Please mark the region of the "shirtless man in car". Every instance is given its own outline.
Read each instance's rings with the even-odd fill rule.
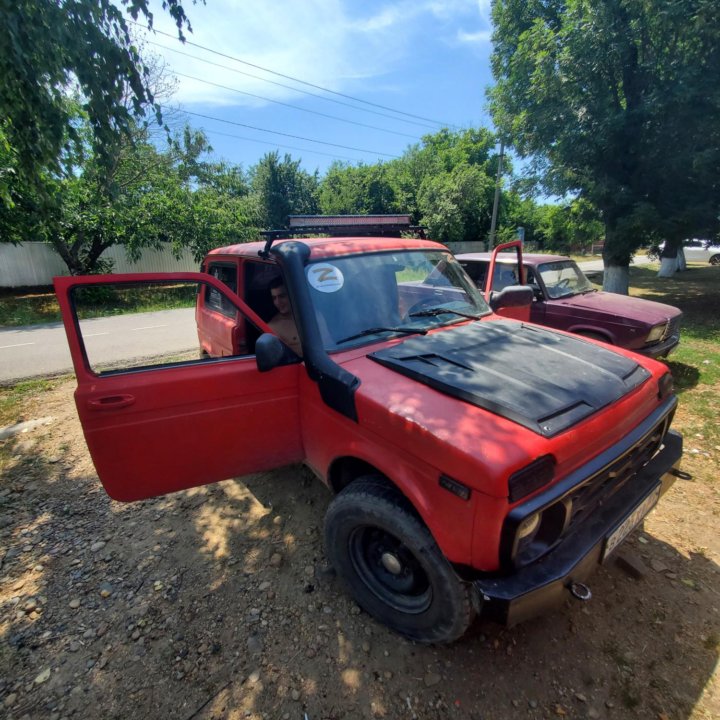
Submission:
[[[283,279],[279,277],[271,282],[270,289],[272,300],[277,312],[269,322],[268,325],[278,337],[300,357],[302,357],[302,349],[297,328],[293,314],[291,305]]]

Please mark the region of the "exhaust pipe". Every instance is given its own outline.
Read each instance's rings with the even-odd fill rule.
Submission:
[[[572,595],[577,599],[584,602],[590,600],[592,597],[592,593],[589,587],[583,583],[577,582],[571,582],[569,585],[569,590]]]

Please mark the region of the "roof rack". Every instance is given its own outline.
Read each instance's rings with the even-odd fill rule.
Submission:
[[[262,257],[267,258],[273,242],[278,239],[284,239],[302,235],[328,235],[332,237],[354,237],[358,236],[379,237],[401,237],[402,233],[412,233],[421,238],[425,237],[423,226],[413,225],[409,214],[378,214],[374,215],[288,215],[288,228],[284,229],[264,231],[260,233],[266,238],[265,248],[258,253]]]

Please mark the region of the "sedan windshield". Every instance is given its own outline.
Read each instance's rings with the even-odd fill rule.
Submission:
[[[592,284],[573,261],[569,260],[542,264],[538,267],[537,271],[542,279],[548,296],[554,299],[586,293],[594,290]]]
[[[457,261],[449,253],[435,250],[415,250],[398,252],[383,252],[334,258],[312,262],[306,267],[306,275],[324,345],[328,351],[348,348],[392,337],[422,334],[433,328],[479,318],[490,311],[483,298]]]

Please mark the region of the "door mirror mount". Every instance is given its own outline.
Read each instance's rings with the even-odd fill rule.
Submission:
[[[275,335],[269,333],[265,333],[260,336],[256,342],[255,350],[257,367],[260,372],[267,372],[277,367],[288,365],[301,362],[301,359]]]

